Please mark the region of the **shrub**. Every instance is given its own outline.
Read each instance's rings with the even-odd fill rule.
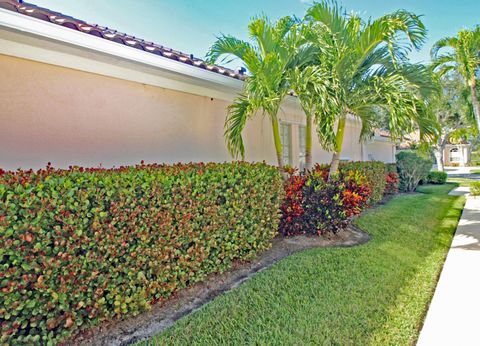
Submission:
[[[398,173],[394,172],[388,172],[386,176],[386,184],[384,194],[389,195],[395,194],[398,193],[399,188],[400,180]]]
[[[343,200],[343,206],[347,217],[354,216],[360,214],[362,210],[369,206],[370,201],[371,203],[372,191],[371,184],[369,183],[367,178],[362,172],[353,170],[343,170],[340,176],[341,181],[344,183]]]
[[[289,235],[300,234],[304,232],[304,226],[303,215],[304,211],[303,206],[304,202],[303,195],[303,189],[306,181],[306,177],[297,175],[295,171],[289,171],[289,176],[285,184],[285,197],[281,207],[282,218],[281,219],[279,229],[283,235]]]
[[[475,197],[480,196],[480,181],[475,181],[470,183],[470,191],[471,195]]]
[[[326,181],[320,172],[313,171],[305,183],[304,192],[304,212],[303,217],[306,232],[313,233],[319,235],[328,232],[336,233],[346,227],[348,223],[348,219],[343,204],[343,195],[345,187],[343,183],[337,177],[331,181]]]
[[[428,174],[426,179],[428,183],[435,184],[445,184],[447,180],[447,173],[440,171],[430,171]]]
[[[204,278],[208,275],[229,268],[234,260],[250,259],[260,251],[267,249],[276,233],[279,219],[278,209],[283,196],[282,182],[278,169],[262,164],[227,163],[223,164],[142,165],[109,170],[74,168],[70,170],[56,170],[49,168],[35,173],[31,171],[3,172],[0,176],[0,304],[1,344],[50,344],[58,342],[76,330],[97,324],[102,321],[139,313],[155,302],[169,297],[172,293]]]
[[[399,174],[400,180],[400,184],[399,186],[400,190],[407,192],[414,191],[417,187],[420,181],[426,179],[432,165],[432,161],[428,159],[424,158],[420,156],[414,152],[410,151],[401,151],[396,155],[397,161],[397,166]]]
[[[386,166],[383,162],[373,161],[368,162],[349,162],[340,164],[340,175],[345,175],[347,171],[355,171],[365,176],[365,181],[371,189],[371,194],[368,201],[368,204],[373,205],[377,203],[383,199],[384,192],[386,183]]]
[[[347,225],[347,218],[358,214],[372,203],[375,203],[383,197],[383,191],[386,181],[385,164],[377,162],[354,162],[341,164],[338,174],[333,181],[328,182],[329,166],[317,164],[309,175],[305,176],[295,175],[295,171],[289,171],[290,175],[285,185],[286,197],[281,208],[282,216],[280,223],[280,232],[285,235],[308,233],[318,234],[328,232],[337,232]],[[381,197],[373,196],[373,185],[375,189],[382,189]],[[329,192],[333,197],[329,199]]]

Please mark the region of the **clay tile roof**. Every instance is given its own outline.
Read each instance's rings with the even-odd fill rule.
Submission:
[[[203,69],[205,69],[229,77],[241,80],[244,80],[246,76],[243,71],[237,71],[216,65],[211,65],[204,61],[193,56],[193,55],[174,50],[124,33],[122,33],[110,28],[94,24],[90,24],[78,19],[44,8],[31,4],[15,0],[0,0],[0,8],[16,12],[27,16],[32,17],[81,32],[92,35],[127,46],[139,49],[149,53],[158,55]]]
[[[388,130],[382,129],[376,129],[375,131],[377,135],[381,137],[390,138],[390,132]]]

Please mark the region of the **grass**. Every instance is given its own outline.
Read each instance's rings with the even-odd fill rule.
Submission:
[[[480,170],[471,170],[470,173],[473,174],[480,174]]]
[[[470,187],[470,185],[471,183],[476,181],[477,180],[466,178],[456,178],[458,177],[453,178],[449,177],[447,181],[447,182],[457,184],[460,186],[465,187]]]
[[[372,240],[367,244],[352,248],[315,249],[299,253],[279,262],[270,269],[260,273],[240,287],[216,299],[202,309],[178,321],[174,326],[143,344],[168,345],[272,345],[276,344],[289,345],[407,345],[415,343],[427,308],[431,298],[464,203],[464,197],[446,196],[454,184],[437,186],[424,186],[420,188],[421,194],[402,195],[395,198],[386,205],[371,210],[355,221],[357,225],[372,235]]]

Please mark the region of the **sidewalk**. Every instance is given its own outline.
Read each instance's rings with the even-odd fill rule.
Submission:
[[[459,346],[480,345],[480,198],[467,197],[466,204],[450,249],[423,327],[420,334],[417,346],[433,346],[452,345]]]

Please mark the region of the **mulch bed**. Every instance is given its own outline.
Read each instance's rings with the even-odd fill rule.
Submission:
[[[315,236],[276,237],[270,249],[262,253],[254,260],[250,262],[236,262],[230,270],[221,274],[213,274],[206,280],[178,292],[165,301],[152,306],[152,309],[134,317],[106,322],[98,326],[86,330],[62,343],[66,345],[127,345],[150,337],[161,332],[172,325],[180,318],[198,309],[225,292],[237,287],[257,273],[268,268],[280,260],[297,252],[312,248],[327,247],[350,247],[366,243],[370,240],[370,236],[353,225],[349,225],[347,229],[335,235]]]

